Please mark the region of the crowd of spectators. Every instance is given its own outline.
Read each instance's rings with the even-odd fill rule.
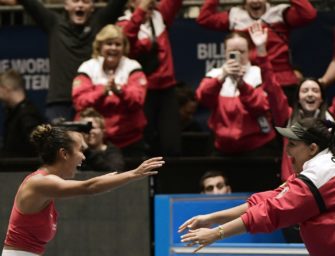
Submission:
[[[325,87],[335,80],[333,74],[334,60],[321,78],[301,79],[292,65],[289,45],[290,33],[294,28],[306,25],[314,21],[318,13],[309,0],[292,0],[286,4],[272,4],[266,0],[245,0],[241,5],[220,11],[218,0],[205,0],[196,21],[199,25],[209,29],[230,32],[224,39],[225,59],[224,64],[209,71],[194,91],[176,80],[168,29],[173,29],[173,22],[182,5],[183,0],[114,0],[94,2],[107,2],[103,8],[95,9],[93,0],[43,1],[47,3],[64,2],[64,13],[60,14],[48,9],[39,0],[1,0],[0,4],[7,5],[21,4],[24,9],[48,35],[50,67],[50,80],[46,103],[45,117],[32,113],[34,108],[25,95],[24,86],[20,86],[22,95],[18,103],[27,107],[27,114],[18,115],[22,123],[31,127],[20,126],[24,132],[24,138],[10,136],[10,122],[16,107],[8,103],[7,94],[1,93],[1,99],[7,111],[2,155],[7,156],[9,144],[18,150],[25,150],[24,146],[18,147],[11,141],[20,140],[28,145],[29,133],[33,127],[43,122],[50,122],[60,117],[66,120],[90,120],[93,124],[93,130],[100,129],[100,148],[115,147],[116,157],[142,157],[160,154],[166,156],[182,156],[182,132],[204,132],[194,115],[199,105],[210,109],[208,128],[213,135],[214,156],[249,156],[280,155],[283,147],[282,179],[290,173],[289,161],[285,152],[285,145],[277,137],[274,126],[285,126],[308,116],[317,116],[327,119],[333,119],[333,111],[326,106]],[[13,70],[1,74],[0,85],[1,92],[10,89],[6,81],[8,74],[15,74]],[[96,115],[92,116],[81,115],[88,109]],[[33,115],[35,123],[25,120]],[[28,156],[32,155],[33,150],[27,148]],[[122,170],[122,160],[116,168]]]

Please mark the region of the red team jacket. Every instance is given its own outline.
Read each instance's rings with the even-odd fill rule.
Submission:
[[[171,47],[168,34],[167,28],[171,26],[176,15],[182,4],[182,0],[161,0],[158,5],[157,10],[153,11],[152,20],[155,28],[156,38],[159,50],[159,60],[160,64],[157,70],[147,76],[148,80],[148,89],[163,89],[171,87],[176,84],[174,70]],[[145,18],[146,12],[139,8],[137,8],[133,13],[126,11],[124,16],[119,18],[117,25],[121,26],[128,39],[130,42],[131,48],[130,57],[136,59],[140,53],[148,52],[152,46],[152,34],[149,22],[142,24]]]
[[[275,190],[255,194],[248,199],[249,207],[245,214],[241,216],[248,232],[252,233],[265,232],[271,232],[276,229],[291,226],[299,223],[301,236],[311,256],[333,256],[335,251],[335,224],[334,220],[335,210],[335,165],[332,154],[328,149],[326,149],[304,164],[302,172],[297,176],[293,175],[288,178],[287,182]]]
[[[275,138],[276,134],[273,128],[270,107],[267,97],[263,89],[264,84],[278,83],[274,77],[271,65],[266,58],[258,58],[260,66],[250,66],[246,74],[243,78],[245,84],[240,89],[228,82],[229,76],[222,85],[216,78],[221,69],[212,69],[201,82],[196,92],[196,96],[200,103],[209,108],[211,113],[208,124],[215,134],[215,146],[220,152],[227,153],[239,153],[252,150],[261,147]],[[276,108],[280,108],[280,106],[272,106]]]
[[[143,137],[143,131],[147,122],[144,114],[143,109],[147,86],[147,80],[144,73],[141,70],[140,64],[136,61],[123,57],[120,62],[115,72],[115,82],[121,85],[122,95],[116,95],[112,93],[105,95],[105,88],[108,78],[107,74],[104,73],[102,68],[103,58],[99,58],[86,61],[79,67],[78,71],[79,75],[74,80],[72,93],[73,99],[73,103],[77,113],[88,107],[92,107],[98,111],[105,119],[105,131],[106,139],[110,141],[118,147],[122,148],[131,144],[139,140]]]
[[[263,26],[268,28],[268,39],[267,46],[269,58],[272,64],[279,83],[283,86],[297,84],[298,82],[290,62],[289,45],[289,34],[292,28],[298,27],[306,24],[315,19],[317,14],[315,9],[308,0],[291,0],[291,4],[281,4],[272,6],[267,3],[267,9],[264,15],[260,18],[263,22]],[[226,11],[218,12],[219,0],[206,0],[197,19],[199,24],[212,29],[224,31],[242,31],[247,32],[249,27],[255,22],[242,6],[234,7]],[[252,51],[250,56],[253,63],[256,57],[255,51]]]

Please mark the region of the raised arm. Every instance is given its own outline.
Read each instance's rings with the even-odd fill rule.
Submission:
[[[33,18],[37,25],[41,27],[47,31],[52,28],[55,23],[57,22],[57,18],[56,14],[48,9],[43,5],[41,1],[35,0],[17,0],[18,3],[22,5],[26,12]]]
[[[133,181],[141,179],[152,175],[157,174],[157,168],[161,168],[164,163],[162,157],[155,157],[147,160],[140,164],[136,169],[121,173],[110,173],[92,178],[84,181],[65,180],[55,175],[50,175],[35,177],[30,179],[29,189],[32,193],[43,196],[47,198],[58,198],[69,197],[107,192]]]
[[[220,12],[218,11],[219,1],[217,0],[205,0],[205,1],[200,11],[200,13],[197,19],[197,23],[207,28],[218,30],[228,30],[229,28],[229,11],[224,11]]]
[[[316,10],[310,2],[309,0],[291,0],[291,5],[285,12],[284,16],[285,20],[288,25],[293,27],[305,25],[311,22],[315,19],[317,15],[317,11]]]
[[[158,5],[158,9],[161,13],[163,17],[165,24],[169,27],[171,26],[176,16],[182,5],[182,0],[173,0],[175,1],[167,0],[161,0]]]
[[[257,55],[257,61],[261,69],[262,77],[262,87],[267,94],[268,100],[275,125],[280,126],[285,126],[289,118],[291,113],[291,109],[288,103],[287,98],[282,89],[280,85],[277,81],[271,64],[267,57],[267,52],[266,45],[268,34],[267,28],[262,28],[261,23],[255,22],[249,29],[249,34],[251,39],[256,47]]]

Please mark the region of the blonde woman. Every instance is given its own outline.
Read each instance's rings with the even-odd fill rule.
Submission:
[[[141,66],[137,61],[130,59],[126,56],[129,50],[129,43],[119,27],[112,25],[107,25],[97,34],[93,46],[93,51],[92,58],[81,65],[78,70],[78,75],[74,78],[72,92],[74,107],[78,113],[88,107],[92,107],[96,110],[104,117],[105,123],[105,138],[121,149],[125,156],[144,156],[143,130],[147,122],[144,114],[143,109],[147,86],[147,80],[145,75],[142,71]]]

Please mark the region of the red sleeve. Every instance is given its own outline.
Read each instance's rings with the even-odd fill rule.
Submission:
[[[247,203],[248,201],[249,206],[252,206],[260,203],[264,201],[269,198],[272,198],[276,196],[285,188],[286,184],[286,182],[291,181],[295,178],[295,175],[291,175],[287,180],[287,181],[274,190],[271,190],[263,192],[253,194],[252,196],[248,198]]]
[[[147,86],[147,82],[148,84],[145,74],[141,71],[135,71],[130,75],[128,79],[128,83],[122,87],[122,94],[119,96],[124,105],[125,104],[126,104],[128,109],[130,110],[143,109],[146,92]]]
[[[334,118],[335,114],[335,96],[332,100],[332,104],[331,105],[328,109],[329,112]]]
[[[268,111],[269,111],[269,105],[268,100],[264,91],[261,87],[255,88],[251,86],[244,82],[243,83],[240,87],[239,85],[240,98],[241,102],[246,110],[253,115],[257,115],[262,114]]]
[[[221,86],[220,82],[215,78],[213,78],[205,77],[201,82],[199,86],[196,91],[196,98],[200,103],[209,108],[215,108],[215,107],[218,103],[219,91],[220,93]]]
[[[291,0],[291,6],[286,10],[284,14],[284,18],[286,22],[288,25],[293,27],[305,25],[314,20],[316,19],[317,13],[316,9],[313,6],[308,0]]]
[[[158,9],[162,15],[166,26],[170,27],[172,24],[176,16],[182,5],[182,0],[172,0],[174,1],[168,0],[162,0],[159,2]]]
[[[211,29],[220,30],[228,30],[229,28],[229,13],[228,11],[218,12],[217,10],[219,5],[219,1],[217,0],[205,0],[205,1],[200,11],[200,13],[197,19],[198,24]]]
[[[256,61],[262,71],[262,79],[263,83],[262,86],[264,90],[267,94],[274,123],[277,126],[281,126],[281,127],[285,126],[291,114],[291,107],[289,106],[287,98],[276,78],[273,70],[272,66],[267,57],[258,57]]]
[[[306,221],[306,220],[318,215],[320,212],[314,197],[307,185],[301,180],[296,178],[289,182],[287,182],[287,186],[275,197],[269,198],[262,202],[249,208],[246,213],[241,216],[248,232],[252,233],[267,232],[271,232],[279,228],[287,227],[299,223]]]
[[[105,96],[105,91],[104,86],[100,85],[93,85],[92,81],[88,76],[83,74],[79,74],[74,78],[72,90],[72,96],[74,108],[75,108],[77,112],[81,111],[86,108],[89,107],[93,107],[97,104],[101,102]]]
[[[147,40],[147,45],[144,44],[139,41],[138,36],[141,24],[144,22],[146,13],[145,11],[139,8],[136,8],[131,17],[130,20],[124,20],[117,23],[117,25],[123,28],[123,31],[127,38],[128,38],[130,45],[131,56],[138,56],[138,54],[144,51],[149,51],[150,48],[151,50],[151,40]]]

